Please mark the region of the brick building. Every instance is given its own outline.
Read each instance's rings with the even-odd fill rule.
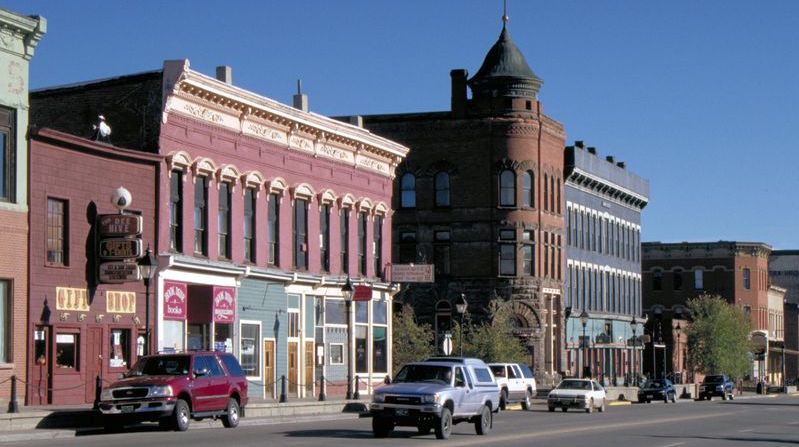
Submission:
[[[785,289],[785,311],[784,336],[786,356],[785,355],[786,378],[790,380],[799,380],[799,250],[774,250],[769,257],[769,276],[771,284]]]
[[[566,326],[567,371],[574,375],[595,376],[607,384],[623,384],[640,372],[643,329],[641,323],[641,263],[640,250],[641,214],[649,199],[649,182],[628,170],[624,162],[616,162],[611,155],[600,159],[594,147],[586,147],[579,141],[565,149],[566,182],[565,187],[566,209],[566,272],[564,304],[568,318]]]
[[[307,98],[299,94],[294,108],[234,86],[229,67],[219,67],[216,79],[191,70],[187,60],[166,61],[162,70],[35,92],[32,96],[35,122],[73,133],[85,132],[85,118],[102,113],[113,127],[113,142],[164,156],[158,186],[158,228],[153,244],[157,248],[159,268],[155,289],[153,350],[213,349],[229,351],[238,356],[249,378],[251,396],[277,397],[280,378],[285,376],[289,398],[319,394],[322,375],[329,385],[328,394],[343,393],[350,376],[358,375],[363,392],[391,373],[391,298],[395,290],[383,277],[391,255],[390,231],[393,175],[408,149],[357,126],[342,123],[307,111]],[[359,301],[348,305],[341,288],[349,279],[357,285]]]
[[[113,190],[121,186],[130,191],[133,201],[125,213],[142,216],[142,241],[155,240],[159,168],[163,157],[116,147],[48,129],[33,129],[30,135],[30,234],[29,247],[30,265],[28,342],[25,346],[31,354],[26,379],[28,395],[27,403],[33,405],[87,403],[95,400],[95,379],[99,375],[107,384],[128,369],[143,352],[141,344],[144,329],[146,297],[142,281],[114,284],[100,284],[97,280],[98,265],[95,220],[98,215],[118,213],[111,200]]]
[[[11,376],[24,377],[27,360],[26,343],[27,336],[28,292],[27,248],[28,230],[28,163],[27,136],[29,103],[28,98],[29,63],[40,40],[46,32],[46,19],[36,16],[25,16],[0,8],[0,70],[3,74],[0,84],[0,235],[0,326],[0,402],[8,402],[10,395],[10,380]],[[24,400],[24,387],[19,386],[17,400]]]
[[[765,243],[750,242],[720,241],[716,242],[674,243],[648,242],[642,243],[643,301],[643,310],[648,316],[645,330],[651,340],[666,347],[653,352],[652,343],[647,343],[644,355],[644,371],[650,374],[656,370],[658,376],[675,370],[674,364],[681,365],[690,375],[690,365],[686,365],[684,351],[674,352],[675,338],[680,332],[676,327],[685,328],[687,324],[685,306],[688,300],[702,294],[719,295],[732,304],[740,307],[749,318],[753,334],[763,334],[760,338],[774,342],[783,313],[782,300],[769,299],[769,274],[768,259],[772,248]],[[768,352],[777,349],[776,343],[764,343],[763,352],[757,353],[752,365],[752,376],[761,378],[776,367],[769,365]],[[685,340],[683,333],[679,339],[683,347]]]
[[[412,149],[398,169],[395,185],[394,263],[435,264],[435,284],[406,284],[401,299],[412,304],[421,320],[431,323],[436,331],[439,347],[441,335],[450,329],[455,303],[463,295],[468,303],[468,317],[477,320],[485,318],[491,300],[511,300],[515,314],[517,335],[523,339],[529,350],[530,362],[542,379],[562,369],[562,313],[561,296],[563,273],[564,212],[563,201],[563,150],[565,137],[562,125],[544,114],[542,105],[537,96],[543,81],[532,71],[504,25],[499,38],[489,51],[477,73],[469,79],[465,69],[451,70],[451,107],[448,111],[364,116],[364,126],[378,134],[398,141]]]

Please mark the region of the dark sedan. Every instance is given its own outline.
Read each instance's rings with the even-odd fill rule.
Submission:
[[[651,403],[652,400],[662,400],[666,403],[670,401],[673,403],[676,402],[676,391],[671,381],[666,379],[654,379],[646,382],[638,391],[638,401],[641,402]]]

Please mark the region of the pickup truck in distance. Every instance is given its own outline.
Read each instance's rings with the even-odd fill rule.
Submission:
[[[106,431],[120,431],[125,424],[146,421],[157,421],[161,427],[183,431],[188,430],[190,419],[221,418],[224,426],[231,428],[238,426],[241,411],[247,403],[247,383],[245,374],[236,358],[232,354],[215,352],[188,352],[184,353],[161,354],[142,357],[120,380],[103,389],[99,405]]]

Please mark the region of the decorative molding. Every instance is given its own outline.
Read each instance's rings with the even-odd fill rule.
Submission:
[[[305,199],[311,201],[316,194],[315,190],[311,186],[306,183],[302,183],[292,188],[291,195],[292,199],[299,199],[297,198]]]
[[[332,204],[336,203],[337,197],[334,192],[330,189],[323,189],[318,195],[318,202],[321,204]]]
[[[212,178],[217,170],[218,169],[214,162],[210,158],[202,157],[195,160],[192,166],[192,171],[196,181],[196,177],[201,176]]]
[[[168,176],[171,177],[172,171],[177,170],[181,171],[185,173],[188,172],[192,165],[192,161],[191,157],[187,152],[180,150],[169,153],[166,158],[166,162],[168,167]]]
[[[242,185],[242,193],[244,193],[244,190],[248,188],[253,188],[256,192],[256,196],[257,198],[263,186],[265,178],[259,171],[250,171],[246,173],[240,175],[240,181]]]
[[[340,209],[349,208],[354,208],[355,200],[354,196],[348,193],[346,193],[338,199]]]
[[[276,194],[281,195],[288,189],[288,185],[284,178],[279,177],[275,177],[270,181],[266,185],[266,189],[269,194],[275,193]]]
[[[217,187],[223,182],[231,184],[233,192],[235,188],[236,181],[240,178],[241,174],[235,166],[231,164],[225,164],[216,171]]]

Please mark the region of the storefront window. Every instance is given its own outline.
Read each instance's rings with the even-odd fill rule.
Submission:
[[[240,363],[247,376],[254,377],[260,377],[260,346],[259,342],[260,338],[260,324],[241,323],[241,330]]]
[[[385,301],[379,302],[375,301],[373,304],[373,323],[377,325],[378,323],[383,325],[387,324],[387,306]]]
[[[109,367],[114,368],[118,368],[127,367],[130,363],[130,347],[131,343],[130,336],[131,331],[128,329],[112,329],[110,333],[110,340]]]
[[[387,328],[382,326],[373,326],[373,372],[387,372]]]
[[[346,313],[346,306],[345,301],[341,300],[326,299],[324,303],[325,307],[325,324],[334,324],[345,325],[347,324]]]
[[[344,363],[343,355],[343,351],[344,345],[342,344],[330,344],[330,365],[340,365]]]
[[[77,357],[78,351],[77,347],[78,338],[78,334],[56,334],[56,366],[60,369],[78,369]]]
[[[213,326],[215,331],[214,338],[214,350],[220,352],[232,352],[232,324],[217,323]]]
[[[368,347],[367,342],[368,330],[368,326],[364,325],[356,325],[355,336],[356,364],[355,362],[356,372],[368,372]]]
[[[181,320],[163,320],[163,331],[162,335],[163,341],[163,351],[172,351],[179,352],[184,350],[184,343],[185,331],[184,327],[185,323]]]
[[[364,324],[368,323],[368,311],[369,301],[355,301],[356,309],[356,323],[364,323]]]
[[[209,350],[209,324],[205,323],[200,324],[188,324],[188,350]]]

